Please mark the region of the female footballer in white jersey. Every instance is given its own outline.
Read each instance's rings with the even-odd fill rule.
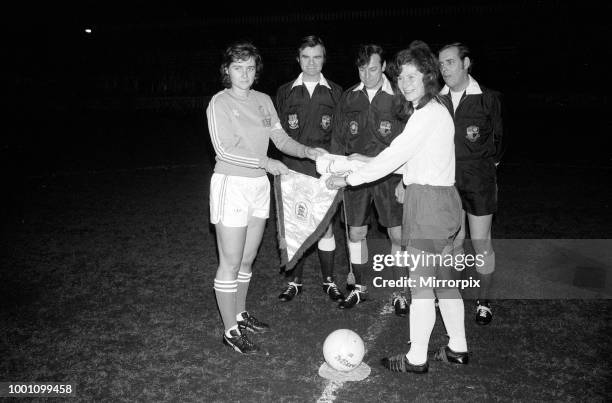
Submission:
[[[412,104],[413,112],[403,132],[391,142],[390,146],[373,158],[362,158],[370,161],[361,168],[345,177],[333,176],[328,179],[328,187],[333,188],[358,185],[376,180],[395,171],[403,175],[403,181],[406,186],[403,205],[402,242],[408,252],[417,255],[446,255],[452,252],[453,239],[459,231],[461,220],[461,201],[454,185],[455,168],[454,125],[449,112],[438,100],[438,62],[427,45],[420,41],[415,41],[405,50],[399,52],[393,63],[398,86],[407,100]],[[464,324],[464,306],[458,288],[435,288],[419,278],[451,278],[449,271],[454,269],[434,265],[429,266],[420,264],[410,268],[410,277],[415,279],[410,310],[410,332],[411,344],[409,352],[382,359],[383,365],[391,371],[402,372],[424,373],[428,371],[427,353],[430,336],[434,326],[436,315],[434,296],[438,296],[440,309],[449,337],[449,344],[441,348],[435,357],[446,362],[467,364],[468,358]]]
[[[290,138],[283,130],[269,95],[250,89],[263,69],[261,54],[256,47],[248,41],[232,44],[226,49],[221,67],[222,81],[225,89],[213,96],[207,108],[208,128],[216,156],[216,163],[210,186],[210,219],[216,230],[219,258],[219,264],[214,282],[214,290],[224,326],[223,342],[238,352],[247,354],[256,353],[259,349],[245,334],[247,330],[253,332],[266,332],[270,327],[257,319],[246,310],[246,297],[252,273],[252,266],[262,239],[266,220],[269,216],[270,186],[266,173],[275,175],[288,173],[287,167],[279,161],[267,157],[267,150],[270,138],[280,151],[295,157],[314,159],[326,150],[307,147]]]

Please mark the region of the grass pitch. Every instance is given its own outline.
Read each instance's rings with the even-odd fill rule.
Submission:
[[[274,221],[268,223],[246,304],[254,314],[272,324],[273,333],[253,337],[269,354],[244,358],[221,344],[222,328],[212,289],[217,262],[214,232],[208,223],[208,195],[209,165],[192,168],[30,178],[23,188],[24,207],[7,219],[2,239],[0,298],[0,381],[59,381],[76,383],[79,401],[257,401],[301,402],[318,400],[328,382],[318,376],[324,338],[336,328],[351,328],[367,339],[366,360],[373,372],[366,381],[344,384],[333,392],[337,402],[401,401],[528,401],[557,400],[608,401],[611,396],[611,306],[610,300],[507,300],[495,302],[495,319],[489,327],[478,327],[473,321],[473,306],[466,300],[466,331],[472,356],[469,366],[459,368],[432,361],[429,375],[391,374],[377,364],[382,356],[407,351],[408,319],[379,314],[386,299],[378,297],[347,311],[340,310],[320,291],[316,259],[306,261],[304,293],[289,303],[279,303],[277,297],[287,280],[279,273]],[[610,190],[598,201],[588,197],[603,190],[586,168],[559,170],[546,168],[533,175],[532,167],[507,166],[500,172],[501,206],[494,226],[496,238],[526,237],[610,238],[608,201]],[[343,232],[338,226],[337,272],[342,280],[347,271]],[[440,318],[433,332],[430,348],[447,343]],[[567,182],[581,185],[568,189]]]

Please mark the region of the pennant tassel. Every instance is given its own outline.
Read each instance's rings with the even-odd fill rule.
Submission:
[[[278,244],[280,251],[281,257],[281,267],[286,265],[288,259],[287,252],[287,245],[285,235],[284,226],[285,228],[284,221],[283,205],[282,194],[282,183],[280,175],[274,175],[274,193],[277,216],[276,225],[277,223],[277,230]]]
[[[344,196],[344,190],[342,190],[343,206],[342,206],[344,218],[345,226],[346,247],[347,251],[347,255],[349,263],[349,272],[347,276],[347,285],[355,285],[356,283],[355,277],[353,272],[353,268],[350,255],[350,251],[348,247],[349,238],[348,221],[347,221],[345,197]]]

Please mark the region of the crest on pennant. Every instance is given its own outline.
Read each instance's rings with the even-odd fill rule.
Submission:
[[[294,207],[295,209],[294,213],[297,219],[303,221],[307,221],[309,217],[310,211],[308,204],[304,201],[297,201]]]
[[[331,116],[329,115],[325,114],[321,116],[321,128],[325,130],[329,129],[329,128],[331,125]]]
[[[478,126],[472,125],[467,127],[466,132],[466,137],[470,142],[474,142],[478,140],[480,137],[480,131]]]
[[[357,122],[355,121],[351,121],[349,124],[349,129],[351,134],[354,135],[358,133],[359,126]]]
[[[299,128],[299,122],[298,115],[296,114],[289,114],[287,119],[288,121],[289,128],[293,130]]]
[[[378,131],[381,135],[386,137],[387,136],[391,133],[391,130],[392,126],[390,121],[386,121],[384,120],[380,122],[380,125]]]

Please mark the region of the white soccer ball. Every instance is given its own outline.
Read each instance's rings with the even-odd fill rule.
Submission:
[[[365,346],[363,341],[357,333],[349,329],[338,329],[328,335],[323,345],[323,352],[325,360],[331,367],[339,371],[351,371],[360,365],[365,354]]]

